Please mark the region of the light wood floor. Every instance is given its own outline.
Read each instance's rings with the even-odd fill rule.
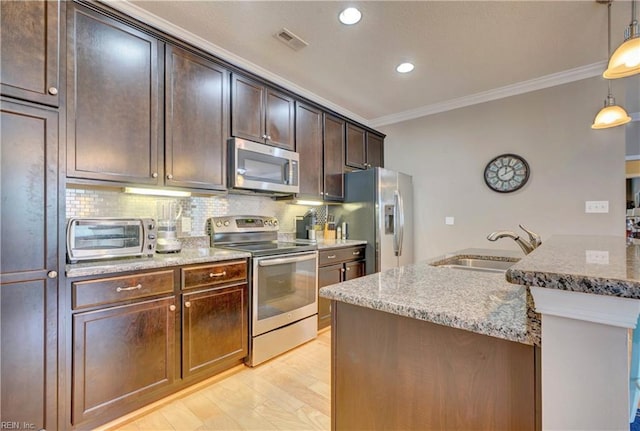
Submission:
[[[330,332],[324,332],[316,339],[255,368],[245,367],[223,379],[203,387],[196,391],[175,399],[151,412],[113,430],[124,431],[151,430],[157,431],[170,430],[330,430]]]

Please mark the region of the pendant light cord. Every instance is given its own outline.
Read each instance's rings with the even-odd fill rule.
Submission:
[[[611,9],[613,0],[609,0],[608,3],[608,26],[607,24],[608,32],[608,54],[607,58],[609,59],[611,56]],[[608,85],[608,94],[607,103],[609,103],[612,97],[611,79],[607,79]],[[633,0],[634,5],[635,4],[635,0]]]

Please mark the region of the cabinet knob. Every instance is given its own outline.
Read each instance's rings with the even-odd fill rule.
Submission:
[[[57,278],[58,274],[57,271],[50,271],[47,273],[47,277],[51,279],[53,279]]]
[[[158,174],[159,173],[156,172],[152,173],[152,177],[155,178],[159,177],[158,176]]]
[[[271,140],[272,139],[270,135],[267,135],[266,138],[267,140]]]
[[[50,95],[56,95],[58,94],[58,90],[57,88],[52,86],[48,88],[48,91]]]
[[[176,310],[176,306],[172,304],[172,305],[169,306],[169,310],[171,311],[175,311]]]
[[[184,305],[187,309],[188,308],[191,306],[191,302],[190,301],[186,301]]]
[[[173,177],[173,175],[172,174],[168,174],[167,177],[167,179],[171,180]]]
[[[267,139],[267,135],[265,134],[263,134],[262,137],[263,139]]]
[[[341,268],[341,272],[344,273],[345,271],[345,269],[343,268]]]

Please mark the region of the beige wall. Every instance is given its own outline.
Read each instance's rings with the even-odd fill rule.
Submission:
[[[487,233],[503,229],[519,231],[517,225],[521,223],[540,234],[544,240],[555,234],[590,234],[625,235],[625,127],[596,131],[591,130],[590,125],[606,94],[606,85],[601,78],[593,78],[387,126],[380,129],[388,135],[385,141],[385,167],[413,175],[415,208],[416,261],[466,247],[519,249],[513,241],[504,238],[493,244],[486,239]],[[531,169],[530,181],[519,191],[507,194],[493,192],[484,184],[483,171],[488,161],[501,153],[517,153],[527,160]],[[609,200],[609,214],[584,214],[585,200]],[[445,216],[455,216],[455,225],[444,225]]]

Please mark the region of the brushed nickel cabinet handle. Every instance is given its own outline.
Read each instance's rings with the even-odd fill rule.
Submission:
[[[130,291],[134,290],[138,290],[142,288],[142,284],[137,284],[136,286],[126,287],[118,287],[116,288],[116,292]]]
[[[56,95],[58,94],[58,90],[57,88],[52,86],[48,88],[48,91],[50,95]]]
[[[356,256],[360,254],[360,251],[356,251],[352,252],[352,255]]]
[[[159,173],[156,172],[152,173],[152,177],[155,178],[159,177],[158,176],[158,174]]]
[[[190,301],[186,301],[184,305],[185,305],[186,308],[189,308],[191,306],[191,302]]]
[[[171,180],[173,177],[173,175],[172,174],[168,174],[167,177],[167,179]]]
[[[169,306],[169,310],[171,311],[175,311],[176,310],[176,306],[172,304],[172,305]]]
[[[336,258],[336,255],[329,255],[328,254],[327,259],[332,259]]]
[[[209,276],[211,278],[218,277],[222,277],[226,275],[226,271],[224,271],[220,273],[210,273]]]
[[[57,271],[52,271],[54,270],[47,272],[47,277],[51,279],[53,279],[57,278],[58,274]]]

